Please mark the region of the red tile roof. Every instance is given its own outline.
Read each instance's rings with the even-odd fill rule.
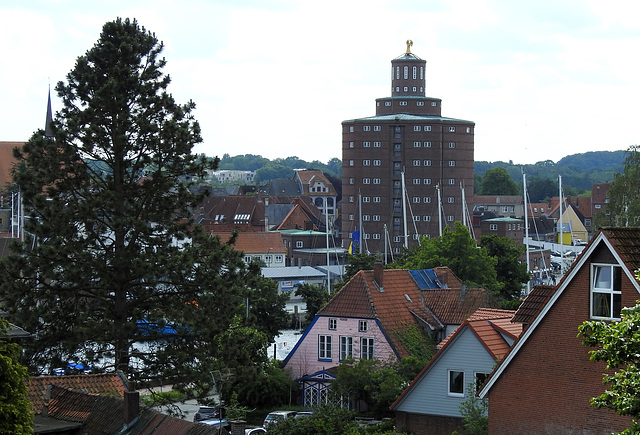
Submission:
[[[489,308],[479,308],[467,319],[466,323],[474,323],[478,321],[483,321],[488,322],[496,329],[511,336],[515,339],[521,334],[523,328],[521,324],[516,324],[512,323],[512,318],[517,312],[513,310],[509,310]],[[438,349],[443,348],[464,324],[463,324],[450,334],[437,345]]]
[[[336,191],[332,183],[326,177],[322,171],[318,170],[300,170],[295,172],[296,173],[303,187],[303,194],[307,195],[311,194],[316,195],[324,195],[333,196],[337,195]],[[308,187],[309,185],[313,185],[316,181],[320,181],[325,184],[329,191],[327,192],[309,192]]]
[[[640,228],[636,227],[626,227],[622,228],[604,228],[600,230],[612,244],[613,248],[625,264],[629,270],[634,271],[638,270],[640,267]]]
[[[235,244],[232,246],[237,250],[249,254],[267,253],[276,254],[286,254],[286,249],[283,242],[282,235],[278,232],[238,232]],[[224,243],[228,242],[233,234],[231,233],[211,233],[214,235],[220,237],[220,241]]]
[[[32,405],[33,412],[37,414],[41,412],[42,408],[45,403],[46,390],[48,385],[52,385],[64,387],[73,391],[78,391],[93,394],[123,397],[126,390],[127,392],[126,382],[119,374],[89,374],[87,375],[42,376],[32,377],[29,380],[27,396]]]
[[[554,293],[557,287],[546,285],[536,285],[527,296],[522,303],[513,317],[513,322],[523,323],[528,325],[532,322],[549,300]]]
[[[466,289],[462,298],[462,289],[420,290],[408,270],[400,269],[388,269],[383,271],[383,284],[382,289],[375,283],[373,271],[360,271],[317,313],[318,315],[367,318],[378,320],[387,335],[391,344],[401,358],[410,355],[402,344],[398,334],[409,326],[428,327],[434,330],[440,330],[446,323],[460,324],[480,306],[488,305],[489,294],[482,289]],[[449,282],[456,282],[457,278],[446,268],[437,268],[436,273],[442,283],[441,275],[448,276]]]

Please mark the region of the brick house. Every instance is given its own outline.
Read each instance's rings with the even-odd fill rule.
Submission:
[[[605,228],[600,231],[576,260],[535,316],[530,312],[519,320],[528,324],[526,330],[497,368],[479,395],[489,398],[489,434],[517,433],[522,434],[611,434],[630,426],[630,418],[624,418],[607,409],[597,409],[590,405],[590,399],[605,391],[601,376],[606,372],[604,363],[590,362],[588,350],[577,336],[578,326],[589,319],[617,320],[622,306],[633,306],[639,298],[640,286],[634,276],[634,271],[640,267],[640,228]]]

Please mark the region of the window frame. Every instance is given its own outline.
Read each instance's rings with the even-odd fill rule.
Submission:
[[[596,263],[591,263],[590,287],[590,302],[589,311],[591,319],[602,320],[620,320],[620,312],[622,305],[622,293],[621,289],[622,273],[622,269],[618,264]],[[608,299],[608,305],[609,315],[605,316],[595,314],[596,306],[595,295],[606,295]],[[609,275],[609,283],[607,287],[596,287],[598,278],[602,276],[595,271],[600,270],[604,270],[605,268],[610,270]]]
[[[447,369],[447,395],[453,397],[463,397],[465,396],[464,392],[465,384],[464,380],[465,376],[464,370],[459,370]],[[455,380],[455,384],[452,386],[452,380],[454,380],[451,376],[455,374],[458,374],[462,376],[460,381]],[[452,391],[452,388],[455,388],[455,391]]]
[[[371,360],[375,359],[375,341],[373,337],[361,337],[360,344],[360,359]]]
[[[353,336],[339,336],[339,361],[342,361],[348,358],[353,358]]]
[[[323,361],[332,361],[332,335],[328,334],[318,334],[318,360]]]

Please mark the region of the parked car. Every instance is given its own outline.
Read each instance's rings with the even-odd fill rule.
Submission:
[[[201,406],[198,410],[194,415],[193,420],[195,422],[215,418],[219,420],[220,416],[219,408],[210,406]]]
[[[268,414],[265,418],[263,424],[263,428],[267,429],[271,424],[275,424],[287,418],[292,418],[296,416],[296,411],[275,411]]]
[[[296,419],[300,418],[304,418],[312,416],[315,412],[315,410],[311,409],[302,411],[296,413],[295,417]]]
[[[257,428],[246,428],[245,431],[245,435],[260,435],[265,434],[268,432],[263,428],[255,427]]]

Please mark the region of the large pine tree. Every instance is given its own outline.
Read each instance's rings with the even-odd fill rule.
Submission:
[[[258,268],[245,266],[241,253],[200,231],[189,219],[200,197],[192,192],[195,183],[213,164],[191,152],[194,145],[201,142],[200,129],[192,114],[194,103],[177,104],[167,90],[170,79],[162,70],[166,62],[160,55],[164,45],[135,21],[118,19],[105,24],[97,44],[78,59],[66,80],[55,87],[64,105],[54,121],[52,138],[39,131],[18,151],[14,180],[21,189],[29,215],[26,226],[28,240],[0,265],[0,297],[15,322],[38,336],[26,350],[31,369],[49,369],[74,359],[104,370],[119,370],[142,384],[159,379],[177,384],[192,382],[202,385],[211,379],[211,371],[229,366],[223,338],[230,325],[242,324],[263,333],[255,335],[271,341],[285,320],[284,303],[273,284],[261,278]],[[247,360],[263,361],[267,355],[256,346]],[[247,300],[252,310],[244,311]]]

